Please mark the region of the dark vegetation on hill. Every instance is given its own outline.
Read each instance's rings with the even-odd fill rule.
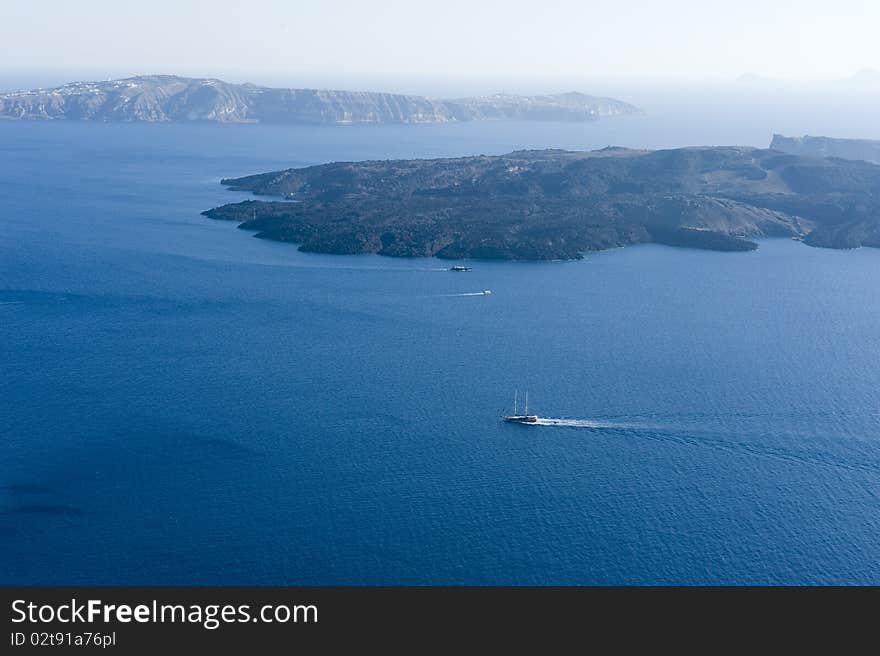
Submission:
[[[235,203],[205,211],[210,218],[239,221],[243,229],[256,231],[258,237],[298,243],[303,251],[328,253],[379,253],[384,255],[545,260],[576,258],[589,251],[649,242],[725,251],[751,250],[757,246],[747,237],[788,236],[803,238],[806,244],[839,248],[880,244],[880,166],[864,162],[805,157],[757,148],[718,147],[644,151],[611,148],[589,152],[551,150],[514,152],[506,155],[424,160],[342,162],[223,180],[224,186],[284,200]]]

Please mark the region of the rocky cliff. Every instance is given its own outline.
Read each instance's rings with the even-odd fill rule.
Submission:
[[[639,109],[621,101],[575,93],[541,96],[522,96],[502,95],[446,101],[411,95],[310,89],[278,89],[245,84],[232,84],[214,79],[197,79],[172,76],[142,76],[102,82],[77,82],[55,88],[0,94],[0,119],[64,119],[106,121],[205,121],[327,124],[433,123],[482,120],[594,120],[603,117],[637,113]]]

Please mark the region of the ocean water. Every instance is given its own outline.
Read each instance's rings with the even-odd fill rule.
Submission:
[[[221,189],[218,178],[330,160],[502,152],[528,146],[591,147],[646,139],[649,125],[628,120],[592,125],[479,124],[454,126],[344,128],[0,123],[0,582],[30,584],[573,584],[880,583],[880,250],[828,251],[785,240],[764,240],[754,253],[718,253],[650,246],[608,251],[567,263],[476,262],[468,274],[451,274],[439,260],[308,255],[199,216],[200,210],[246,196]],[[532,409],[550,420],[539,426],[505,425],[498,417],[511,408],[514,389],[529,390]]]

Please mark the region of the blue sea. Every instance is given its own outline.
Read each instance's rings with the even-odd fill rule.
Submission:
[[[198,215],[201,210],[248,196],[221,188],[219,178],[332,160],[500,153],[518,148],[676,145],[685,135],[651,136],[651,124],[635,117],[592,124],[484,124],[334,128],[0,122],[0,584],[880,584],[880,250],[830,251],[786,240],[763,240],[755,253],[715,253],[648,245],[591,254],[581,261],[549,263],[474,262],[471,273],[451,274],[439,260],[305,254]],[[528,390],[532,411],[560,422],[537,426],[504,425],[516,389]],[[713,139],[707,125],[694,142]]]

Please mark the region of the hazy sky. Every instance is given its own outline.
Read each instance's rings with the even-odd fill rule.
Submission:
[[[748,72],[771,76],[832,78],[848,76],[865,67],[880,68],[880,0],[752,0],[578,1],[530,0],[353,1],[347,0],[152,0],[138,3],[115,0],[0,0],[0,67],[6,69],[70,69],[136,73],[159,72],[215,75],[253,71],[364,74],[501,75],[602,77],[620,75],[735,76]]]

